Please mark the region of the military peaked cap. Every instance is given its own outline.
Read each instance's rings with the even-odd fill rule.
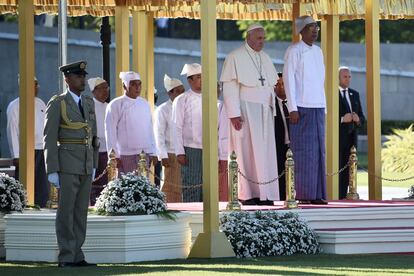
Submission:
[[[87,62],[85,61],[79,61],[77,62],[76,62],[64,65],[58,68],[64,75],[72,74],[71,73],[79,75],[84,75],[88,74],[85,70]]]

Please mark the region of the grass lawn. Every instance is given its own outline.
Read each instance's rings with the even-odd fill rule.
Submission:
[[[382,186],[385,187],[389,187],[404,188],[408,190],[413,184],[414,186],[414,179],[409,180],[400,182],[394,182],[383,180],[382,182]],[[357,185],[360,186],[368,186],[368,173],[363,171],[358,171],[357,178]],[[400,173],[395,173],[383,172],[381,176],[386,178],[393,179],[401,179],[409,177],[411,177],[411,175],[404,174]],[[408,191],[407,194],[408,196]]]
[[[170,260],[155,262],[148,262],[128,264],[104,264],[97,267],[79,268],[70,268],[58,269],[55,264],[43,263],[16,263],[0,261],[0,272],[1,276],[11,275],[15,276],[26,275],[79,275],[133,275],[137,274],[154,275],[248,275],[392,275],[414,275],[414,268],[413,255],[393,254],[351,255],[336,255],[320,254],[318,255],[298,255],[279,257],[272,257],[241,259],[233,258],[176,260]]]

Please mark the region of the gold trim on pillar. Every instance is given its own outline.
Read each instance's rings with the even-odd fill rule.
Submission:
[[[34,162],[35,158],[34,153],[34,134],[35,116],[34,73],[35,69],[34,58],[34,10],[33,1],[21,1],[18,7],[19,19],[19,70],[20,74],[19,95],[19,116],[20,120],[19,127],[19,155],[20,159],[19,178],[26,189],[27,193],[28,204],[33,205],[35,192],[34,181],[35,181],[34,174]]]
[[[365,26],[366,36],[366,82],[367,104],[367,123],[368,145],[368,170],[371,172],[368,177],[369,195],[369,200],[382,200],[382,183],[380,178],[376,178],[375,176],[381,176],[382,173],[381,168],[381,99],[380,76],[380,54],[379,31],[379,1],[373,0],[365,0],[366,14]]]
[[[322,50],[324,55],[325,69],[325,91],[327,107],[326,126],[325,130],[326,154],[326,164],[327,172],[330,173],[327,177],[327,195],[329,200],[338,199],[338,174],[331,175],[332,172],[337,172],[339,167],[339,116],[338,112],[339,108],[338,78],[339,56],[339,16],[326,16],[326,20],[322,20],[321,42]]]

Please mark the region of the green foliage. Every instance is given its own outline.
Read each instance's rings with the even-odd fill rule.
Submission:
[[[259,23],[264,27],[266,34],[266,40],[273,41],[271,40],[284,41],[291,41],[292,25],[293,24],[289,21],[254,21],[248,20],[250,21],[237,21],[237,24],[239,28],[239,30],[243,32],[243,38],[247,37],[246,36],[246,31],[249,25],[253,24],[254,23]]]
[[[414,43],[414,32],[412,31],[414,28],[414,20],[410,19],[406,19],[402,20],[380,20],[380,42],[385,43]],[[340,41],[344,42],[365,43],[365,20],[353,20],[351,21],[344,21],[340,22],[339,32],[339,37]],[[266,40],[291,41],[291,36],[292,30],[290,21],[258,21],[260,23],[264,26],[266,33]],[[249,25],[257,21],[238,21],[239,30],[243,32],[243,37],[245,37],[245,31]]]
[[[401,129],[408,128],[412,123],[412,121],[404,120],[382,120],[381,123],[381,134],[384,135],[388,135],[392,134],[394,129]],[[358,133],[362,135],[367,135],[367,124],[365,123],[358,129]]]
[[[405,173],[409,175],[414,175],[414,137],[413,124],[406,129],[393,129],[394,135],[387,135],[388,141],[384,143],[385,148],[382,151],[382,155],[383,167],[385,171],[392,172],[398,172]]]

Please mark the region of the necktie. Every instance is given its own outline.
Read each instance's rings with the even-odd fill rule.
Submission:
[[[285,121],[286,123],[288,136],[289,136],[289,112],[287,106],[287,100],[283,100],[282,103],[283,112],[285,117]]]
[[[346,96],[347,90],[342,90],[342,95],[344,102],[345,100],[345,104],[347,111],[347,113],[351,113],[351,109],[350,107]]]
[[[283,100],[282,102],[282,106],[285,117],[287,119],[289,118],[289,114],[287,106],[287,100]]]
[[[83,118],[84,118],[84,110],[81,103],[81,101],[79,98],[78,105],[78,106]]]

